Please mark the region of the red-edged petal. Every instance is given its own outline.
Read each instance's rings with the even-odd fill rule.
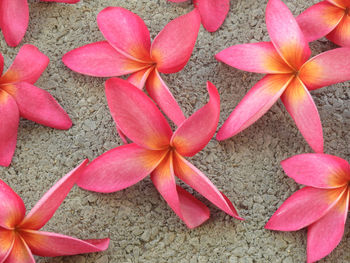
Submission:
[[[0,24],[2,32],[4,36],[5,40],[9,46],[15,47],[20,43],[24,36],[28,26],[29,18],[29,12],[27,0],[2,0],[0,3]]]
[[[267,75],[248,91],[248,92],[242,100],[233,111],[218,132],[216,138],[219,140],[224,140],[237,134],[251,125],[267,112],[280,97],[292,79],[292,76],[283,74],[279,75]]]
[[[314,187],[321,188],[335,188],[343,186],[347,184],[350,179],[350,168],[349,163],[345,160],[336,156],[324,154],[316,154],[311,153],[305,154],[296,155],[281,162],[282,167],[288,176],[294,179],[297,183]]]
[[[2,75],[3,71],[4,63],[4,59],[1,53],[0,54],[0,77]]]
[[[202,224],[209,218],[210,214],[209,209],[201,202],[179,186],[176,185],[173,167],[172,153],[170,153],[155,170],[151,173],[151,178],[155,186],[159,192],[168,204],[173,210],[184,222],[189,228],[194,228]]]
[[[325,215],[340,199],[345,191],[344,188],[328,189],[321,189],[310,187],[305,187],[296,192],[286,200],[274,214],[266,224],[265,228],[273,230],[288,231],[295,231],[303,228],[315,222]]]
[[[155,150],[164,149],[168,147],[172,133],[171,129],[165,118],[156,106],[146,94],[130,83],[128,81],[116,78],[113,78],[106,81],[106,95],[108,104],[113,118],[119,127],[125,135],[137,144],[143,147]]]
[[[162,73],[174,73],[180,71],[187,63],[190,58],[193,49],[195,45],[200,26],[201,20],[200,15],[196,9],[188,13],[173,20],[165,26],[163,30],[157,35],[152,44],[151,49],[151,57],[157,64],[157,69]]]
[[[295,122],[298,128],[303,136],[310,146],[315,152],[322,153],[323,151],[323,135],[322,126],[318,111],[316,106],[308,90],[303,84],[297,76],[293,80],[282,95],[281,98],[287,110]]]
[[[14,99],[6,92],[0,89],[0,166],[9,166],[11,162],[13,155],[15,151],[17,140],[17,132],[19,120],[19,113],[17,105]]]
[[[213,84],[208,81],[207,83],[207,87],[210,99],[208,103],[183,122],[178,128],[174,134],[171,140],[171,145],[175,147],[176,151],[185,156],[192,156],[194,155],[206,146],[213,136],[217,128],[218,123],[220,116],[220,97],[218,92],[216,88]]]
[[[178,154],[178,153],[174,153],[174,169],[175,175],[210,201],[223,211],[239,220],[243,220],[238,214],[231,201],[226,198],[207,177],[200,171],[194,166]]]
[[[91,162],[84,171],[83,174],[77,182],[78,186],[91,191],[107,193],[118,191],[126,188],[135,184],[143,179],[152,172],[164,157],[167,151],[154,151],[142,148],[133,143],[115,148],[103,154]]]
[[[22,238],[18,235],[16,235],[12,249],[5,262],[3,263],[35,263],[35,260],[29,248]]]
[[[24,239],[28,246],[31,250],[33,254],[44,257],[54,257],[59,256],[74,255],[86,253],[98,252],[103,251],[107,249],[109,244],[109,239],[82,240],[75,238],[59,234],[39,231],[23,230],[19,232],[21,236]]]
[[[43,227],[52,217],[56,211],[68,194],[81,175],[82,172],[85,168],[89,160],[86,160],[77,167],[62,178],[49,190],[43,196],[26,216],[22,222],[19,227],[23,229],[28,229],[37,230]]]
[[[102,41],[89,44],[73,50],[65,54],[62,58],[63,63],[72,70],[82,74],[99,77],[108,77],[119,76],[136,72],[145,68],[145,67],[149,67],[147,64],[135,61],[121,54],[106,41]]]
[[[343,19],[341,20],[335,29],[326,36],[327,38],[338,45],[343,46],[350,47],[350,15],[348,14],[349,15],[344,15]]]
[[[100,12],[97,17],[97,22],[100,30],[108,42],[122,54],[130,58],[141,62],[144,61],[150,61],[150,35],[147,27],[144,22],[139,16],[128,10],[120,7],[107,7]]]
[[[150,74],[154,69],[153,67],[148,67],[148,68],[138,71],[130,75],[127,80],[132,84],[142,90]]]
[[[32,45],[27,44],[22,47],[19,51],[13,63],[6,72],[0,79],[0,84],[16,83],[21,81],[26,82],[33,84],[37,81],[49,63],[49,58],[45,55],[39,51],[39,49]]]
[[[297,70],[301,67],[306,60],[310,57],[311,51],[305,38],[294,17],[286,5],[280,0],[269,0],[267,5],[266,12],[266,23],[268,32],[273,43],[277,50],[290,66]]]
[[[0,227],[0,262],[4,262],[10,253],[12,249],[14,242],[15,236],[15,232],[12,230],[4,229]],[[0,189],[1,187],[1,181],[0,183]],[[1,196],[1,192],[0,194]]]
[[[230,0],[200,0],[202,1],[197,1],[197,3],[196,7],[198,10],[201,16],[201,20],[204,27],[204,28],[210,32],[214,32],[221,26],[225,19],[228,13],[230,6]]]
[[[81,0],[41,0],[39,1],[48,2],[56,2],[63,3],[74,4],[79,2]]]
[[[321,87],[328,86],[336,83],[350,80],[350,48],[337,48],[320,54],[314,57],[304,64],[300,71],[299,76],[300,78],[308,89],[311,90],[317,89]]]
[[[255,43],[244,44],[232,46],[216,54],[215,58],[220,61],[225,63],[233,67],[246,71],[254,72],[259,73],[290,73],[293,71],[280,56],[271,42],[261,42]]]

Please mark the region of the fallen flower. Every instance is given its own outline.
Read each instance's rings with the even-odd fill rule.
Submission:
[[[72,123],[69,117],[66,113],[56,101],[48,92],[33,85],[38,79],[49,63],[49,59],[34,46],[30,45],[24,45],[20,50],[13,63],[9,68],[6,73],[1,76],[3,69],[4,61],[0,52],[0,166],[9,166],[11,162],[16,146],[17,138],[17,131],[20,117],[36,122],[43,125],[58,129],[69,129]]]
[[[0,28],[8,45],[14,47],[20,43],[24,36],[28,26],[29,18],[29,11],[28,4],[27,0],[0,0]],[[79,2],[81,0],[40,0],[46,2],[54,2],[69,3],[71,4]]]
[[[87,160],[57,182],[41,199],[32,209],[27,215],[25,206],[21,198],[6,184],[0,180],[0,256],[0,262],[11,263],[34,263],[33,254],[45,257],[51,257],[96,252],[107,250],[109,243],[109,239],[82,240],[59,234],[47,232],[39,231],[52,217],[69,192],[76,182],[89,160]]]
[[[206,30],[210,32],[215,32],[223,23],[229,11],[230,5],[230,0],[192,0],[195,7],[199,12],[201,19],[203,25]],[[187,0],[168,0],[168,1],[177,3],[182,2],[189,1]]]
[[[216,55],[216,59],[238,69],[268,74],[254,86],[250,90],[229,116],[217,134],[217,140],[224,140],[235,135],[248,127],[265,114],[280,97],[287,110],[294,120],[301,133],[315,152],[323,152],[323,136],[322,127],[318,111],[309,91],[340,82],[350,80],[350,48],[340,48],[322,53],[308,60],[311,54],[309,47],[294,17],[285,4],[279,0],[270,0],[267,5],[266,12],[266,19],[267,29],[271,38],[272,42],[265,42],[237,45],[227,48]]]
[[[295,193],[284,202],[267,223],[265,228],[273,230],[286,231],[295,231],[306,227],[308,228],[307,239],[307,262],[310,263],[321,259],[329,254],[338,245],[342,238],[349,207],[350,189],[350,166],[348,162],[338,157],[324,154],[300,154],[280,162],[287,175],[299,183],[307,186]]]
[[[338,45],[350,47],[350,0],[326,0],[328,1],[323,1],[310,7],[297,17],[297,21],[306,38],[309,42],[313,41],[325,36],[331,41]]]
[[[214,85],[208,82],[207,87],[210,98],[209,102],[182,123],[174,133],[164,117],[156,106],[146,94],[125,80],[113,78],[106,81],[106,95],[109,107],[113,118],[120,128],[134,143],[124,145],[113,149],[103,154],[90,163],[84,171],[77,183],[80,187],[91,191],[107,193],[119,191],[135,184],[150,174],[154,185],[172,209],[185,223],[190,228],[197,227],[209,218],[210,211],[206,206],[177,184],[174,180],[176,176],[205,197],[223,211],[237,219],[241,219],[230,201],[213,185],[209,179],[182,156],[192,156],[205,147],[215,133],[219,119],[220,111],[220,100],[219,95]]]

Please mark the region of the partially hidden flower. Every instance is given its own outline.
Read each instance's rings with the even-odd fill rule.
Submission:
[[[267,5],[266,12],[266,25],[272,42],[263,42],[238,45],[227,48],[216,55],[217,60],[221,61],[233,67],[243,70],[268,74],[253,86],[233,111],[220,129],[217,135],[217,140],[223,140],[233,136],[250,126],[269,110],[280,97],[287,110],[294,120],[301,133],[315,152],[323,152],[323,136],[322,127],[318,111],[309,91],[340,82],[350,80],[350,48],[340,48],[322,53],[310,59],[311,52],[305,38],[292,14],[286,5],[281,0],[270,0]]]
[[[229,11],[230,5],[230,0],[193,0],[194,7],[199,11],[201,18],[202,24],[205,29],[210,32],[216,32],[223,23]],[[168,1],[177,3],[189,1],[187,0],[168,0]]]
[[[49,257],[80,254],[85,253],[97,252],[106,250],[109,244],[109,239],[82,240],[60,234],[48,232],[39,231],[52,217],[69,192],[76,182],[88,162],[88,159],[75,169],[58,181],[41,199],[32,209],[27,215],[25,206],[21,198],[6,184],[0,179],[0,262],[9,263],[34,263],[33,254],[38,256]]]
[[[190,228],[197,227],[209,218],[209,209],[202,203],[175,182],[175,176],[197,191],[222,210],[237,219],[241,219],[232,204],[225,195],[220,192],[206,176],[184,158],[184,156],[193,156],[207,144],[215,133],[219,119],[220,109],[220,100],[219,95],[214,85],[208,82],[207,86],[210,98],[209,102],[182,123],[177,130],[173,133],[168,123],[157,107],[147,95],[127,81],[115,77],[106,81],[106,96],[111,113],[115,121],[120,128],[134,143],[124,145],[113,149],[98,157],[87,166],[77,183],[81,187],[87,190],[106,193],[118,191],[133,185],[140,181],[150,174],[154,185],[172,209],[185,223]]]
[[[274,214],[264,227],[271,230],[288,231],[295,231],[307,227],[307,262],[310,263],[321,259],[329,254],[338,245],[342,238],[343,234],[349,207],[350,189],[350,166],[347,161],[336,156],[324,154],[300,154],[280,162],[286,174],[297,182],[306,186],[289,197]]]
[[[297,17],[297,21],[304,34],[306,38],[309,42],[313,41],[325,36],[331,41],[338,45],[350,47],[350,0],[326,0],[328,1],[323,1],[310,7]]]
[[[0,28],[8,45],[14,47],[18,45],[21,41],[26,33],[29,21],[29,15],[28,0],[0,0]],[[69,3],[71,4],[79,2],[81,0],[39,0],[45,2],[54,2]]]
[[[70,118],[57,102],[48,92],[33,85],[38,79],[49,63],[49,59],[34,46],[30,45],[24,45],[20,50],[13,63],[6,72],[2,75],[4,60],[0,52],[0,166],[9,166],[16,148],[17,138],[17,131],[20,117],[36,122],[43,125],[58,129],[69,129],[72,125]]]

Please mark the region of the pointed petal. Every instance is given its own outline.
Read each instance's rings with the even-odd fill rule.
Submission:
[[[259,73],[291,73],[292,69],[288,66],[278,53],[275,48],[271,42],[260,42],[258,43],[252,43],[232,46],[216,54],[216,59],[238,69],[246,71],[254,72]]]
[[[9,94],[2,90],[0,90],[0,166],[9,166],[11,162],[13,155],[15,151],[17,140],[17,132],[19,120],[19,113],[17,105],[15,101]]]
[[[77,167],[62,178],[48,191],[44,195],[37,203],[27,215],[21,223],[19,227],[23,229],[28,229],[37,230],[43,227],[52,217],[56,211],[68,194],[81,175],[82,172],[85,168],[89,160],[86,160]]]
[[[311,187],[305,187],[296,192],[283,203],[266,224],[265,228],[273,230],[286,231],[294,231],[299,230],[315,222],[325,215],[340,199],[345,190],[344,188],[328,189],[319,189]]]
[[[125,80],[113,78],[106,81],[106,95],[108,104],[113,118],[119,127],[125,135],[137,144],[148,149],[157,150],[167,148],[169,144],[172,133],[171,129],[165,118],[156,106],[146,94]]]
[[[198,3],[196,7],[198,10],[201,16],[201,20],[204,27],[204,28],[210,32],[214,32],[221,26],[225,19],[228,13],[230,6],[230,1],[228,0],[200,0],[202,1],[198,1]]]
[[[142,90],[150,74],[154,69],[153,67],[148,67],[148,68],[138,71],[130,75],[127,80],[132,84],[141,90]]]
[[[147,64],[135,61],[121,54],[113,47],[106,41],[101,41],[99,42],[92,43],[73,50],[65,54],[62,58],[63,63],[72,70],[82,74],[99,77],[110,77],[119,76],[136,72],[150,66]]]
[[[49,58],[45,55],[39,51],[39,49],[32,45],[27,44],[22,47],[19,51],[13,63],[6,72],[0,79],[0,84],[16,83],[21,81],[26,82],[33,84],[37,81],[46,68],[49,63]]]
[[[19,235],[17,235],[16,234],[14,243],[11,252],[4,263],[35,263],[35,260],[30,250],[27,245]]]
[[[296,70],[298,70],[311,55],[311,51],[305,38],[294,17],[286,5],[280,0],[269,0],[267,5],[266,12],[266,21],[267,29],[269,33],[271,40],[279,54],[285,59],[288,64]]]
[[[310,226],[308,227],[307,242],[307,262],[311,263],[317,261],[326,256],[333,251],[333,250],[339,243],[343,237],[345,224],[348,215],[349,199],[350,192],[348,190],[347,193],[344,193],[342,198],[327,214]]]
[[[322,153],[323,151],[323,134],[321,122],[318,111],[314,102],[309,92],[300,80],[299,78],[295,78],[290,84],[282,95],[281,98],[287,110],[295,122],[298,128],[303,136],[310,146],[315,152]]]
[[[159,72],[168,74],[169,73],[174,73],[180,71],[187,63],[191,55],[195,45],[200,26],[201,20],[200,16],[197,10],[195,9],[189,13],[179,17],[173,20],[165,26],[163,30],[157,35],[152,44],[151,49],[151,57],[157,64],[157,68]]]
[[[313,90],[322,87],[350,80],[350,48],[337,48],[320,54],[314,57],[304,64],[300,71],[299,76],[305,85],[309,90]]]
[[[309,186],[320,188],[335,188],[343,186],[347,184],[350,179],[350,168],[349,163],[345,160],[336,156],[324,154],[316,154],[311,153],[307,154],[302,154],[296,155],[281,162],[282,167],[288,176],[294,179],[297,183]]]
[[[213,84],[208,81],[207,83],[207,87],[210,99],[208,103],[183,122],[176,131],[173,135],[171,141],[171,145],[175,147],[176,151],[185,156],[192,156],[201,150],[206,146],[213,136],[217,128],[218,123],[220,116],[220,97],[218,92],[216,88]]]
[[[152,172],[164,157],[167,151],[153,151],[142,148],[133,143],[125,145],[120,146],[105,153],[98,157],[89,164],[78,181],[78,186],[87,190],[98,192],[108,193],[118,191],[126,188],[135,184],[143,179]]]
[[[20,43],[24,36],[28,26],[29,18],[29,12],[27,0],[2,0],[0,3],[0,23],[2,32],[4,36],[5,40],[9,46],[15,47]]]
[[[1,53],[0,54],[0,77],[2,75],[3,71],[4,63],[4,59]]]
[[[251,88],[242,100],[233,111],[218,132],[217,137],[218,140],[224,140],[237,134],[251,125],[267,112],[280,97],[290,82],[293,77],[289,75],[267,75],[256,84],[256,85]]]
[[[144,22],[139,16],[128,10],[120,7],[107,7],[100,12],[97,17],[97,22],[100,30],[108,42],[122,54],[130,58],[141,62],[144,61],[150,61],[150,35],[147,27]]]
[[[82,240],[68,236],[62,235],[61,234],[38,231],[24,230],[20,232],[22,237],[25,241],[33,253],[33,254],[44,257],[51,257],[73,255],[103,251],[107,249],[109,244],[110,239],[90,240]]]
[[[0,262],[4,262],[10,253],[14,244],[15,234],[13,230],[4,229],[0,227]],[[0,189],[1,187],[1,182],[0,184]]]
[[[149,95],[157,104],[161,109],[168,117],[171,120],[178,126],[186,119],[181,109],[176,100],[170,91],[166,84],[161,77],[157,69],[153,70],[147,80],[146,85],[146,89]]]
[[[180,187],[176,185],[173,168],[172,154],[170,153],[155,170],[151,173],[151,178],[155,186],[159,192],[168,204],[173,210],[180,218],[190,228],[194,228],[202,224],[209,218],[210,214],[209,209],[202,203],[186,191]]]
[[[205,197],[219,208],[228,214],[240,220],[243,220],[238,214],[231,201],[226,198],[207,177],[200,171],[194,166],[177,153],[174,153],[174,169],[175,175],[187,184],[198,192]]]

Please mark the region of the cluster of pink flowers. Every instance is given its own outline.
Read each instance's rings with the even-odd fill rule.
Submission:
[[[220,27],[229,11],[229,0],[194,0],[195,10],[168,23],[152,42],[148,28],[139,16],[121,7],[107,7],[98,14],[97,23],[106,40],[89,44],[73,50],[62,56],[63,63],[72,70],[86,75],[98,77],[112,77],[105,82],[105,92],[109,108],[119,134],[125,144],[108,151],[91,162],[86,160],[54,185],[26,216],[24,202],[6,183],[0,180],[0,262],[10,263],[35,262],[33,254],[47,257],[104,251],[108,247],[109,239],[91,240],[81,240],[59,234],[39,231],[50,219],[75,184],[87,190],[104,193],[116,192],[136,184],[149,175],[156,188],[178,217],[190,228],[198,227],[210,217],[210,211],[204,204],[176,183],[176,177],[194,189],[220,209],[234,218],[242,220],[231,201],[198,169],[184,158],[194,156],[208,144],[216,132],[220,116],[220,97],[216,88],[210,81],[206,82],[210,101],[189,117],[185,116],[160,74],[175,73],[183,69],[192,55],[201,23],[211,33]],[[315,153],[297,155],[281,162],[286,174],[297,182],[306,186],[287,199],[266,224],[267,229],[283,231],[294,231],[307,227],[307,262],[314,262],[328,255],[341,241],[350,204],[350,164],[339,157],[324,154],[322,125],[318,111],[309,91],[350,80],[350,0],[327,0],[312,6],[296,18],[281,0],[269,0],[266,9],[266,24],[271,42],[265,42],[234,45],[216,54],[216,59],[240,70],[266,74],[257,84],[253,86],[220,128],[216,136],[217,140],[225,140],[245,130],[267,112],[276,101],[280,98],[306,141]],[[49,59],[35,47],[27,44],[22,47],[13,63],[2,76],[4,60],[0,52],[0,166],[9,166],[16,148],[18,126],[20,117],[57,129],[69,129],[72,125],[70,118],[50,94],[34,85],[49,63]],[[29,16],[27,0],[0,0],[0,27],[9,46],[19,45],[27,29]],[[309,42],[325,36],[341,47],[320,54],[310,59],[311,52]],[[158,108],[177,126],[174,132]],[[50,2],[76,3],[80,0],[44,0]],[[114,77],[128,75],[127,80]],[[187,0],[167,0],[173,2],[183,2]],[[141,90],[145,87],[149,97]]]

